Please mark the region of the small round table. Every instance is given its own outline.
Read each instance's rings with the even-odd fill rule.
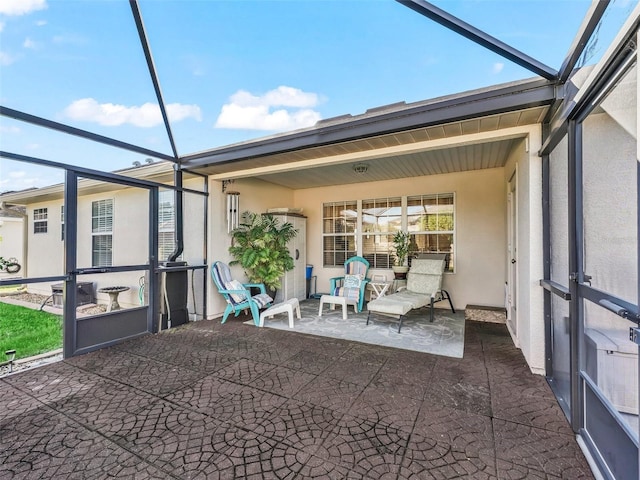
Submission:
[[[121,308],[118,302],[118,297],[119,293],[129,290],[131,288],[124,286],[115,286],[113,287],[105,287],[98,289],[98,292],[105,293],[109,294],[110,300],[109,304],[107,308],[107,312],[109,312],[121,309]]]

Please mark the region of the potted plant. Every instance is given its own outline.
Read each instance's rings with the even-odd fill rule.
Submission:
[[[409,269],[405,264],[406,259],[409,252],[410,242],[410,236],[408,232],[397,231],[393,237],[393,247],[395,250],[395,261],[392,267],[396,279],[404,279]]]
[[[240,225],[231,232],[232,242],[229,252],[234,259],[229,265],[241,265],[251,283],[263,283],[271,297],[275,299],[275,292],[281,286],[280,281],[285,272],[294,269],[294,262],[287,245],[297,234],[291,223],[280,224],[274,216],[267,214],[258,214],[250,212],[244,212],[241,217]]]

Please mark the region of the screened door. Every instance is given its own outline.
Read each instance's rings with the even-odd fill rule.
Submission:
[[[630,336],[630,329],[637,327],[638,313],[638,206],[637,71],[635,62],[620,69],[610,82],[611,88],[600,96],[598,102],[581,118],[577,128],[579,147],[577,158],[577,240],[578,250],[577,297],[575,307],[579,328],[579,376],[584,438],[595,457],[615,479],[639,479],[638,458],[638,346]]]
[[[67,173],[65,211],[65,244],[66,257],[65,308],[64,351],[67,357],[104,347],[152,331],[153,278],[155,255],[151,254],[157,250],[157,188],[114,176],[85,173],[81,175],[71,171]]]

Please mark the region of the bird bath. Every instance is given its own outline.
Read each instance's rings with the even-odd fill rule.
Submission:
[[[118,302],[118,297],[119,293],[129,290],[131,288],[124,286],[115,286],[111,287],[104,287],[99,289],[98,292],[105,293],[109,295],[110,299],[109,304],[107,308],[107,312],[115,311],[116,310],[120,310],[121,308]]]

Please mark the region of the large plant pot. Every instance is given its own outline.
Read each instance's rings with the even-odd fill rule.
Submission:
[[[408,273],[409,267],[407,266],[394,266],[396,265],[392,266],[392,271],[393,269],[395,279],[402,280],[402,279],[406,279],[407,271]]]

